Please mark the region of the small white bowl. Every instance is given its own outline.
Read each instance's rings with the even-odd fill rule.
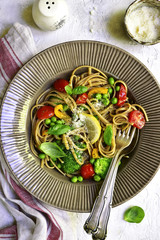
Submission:
[[[33,4],[32,11],[32,15],[35,22],[38,27],[45,31],[52,31],[57,29],[63,26],[67,19],[68,15],[68,8],[65,0],[35,0]]]

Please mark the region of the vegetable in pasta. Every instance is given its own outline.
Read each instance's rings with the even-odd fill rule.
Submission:
[[[148,119],[146,112],[140,105],[131,103],[127,95],[127,86],[125,82],[121,80],[115,80],[112,76],[108,76],[98,69],[90,66],[79,66],[72,73],[69,80],[63,79],[58,79],[54,82],[52,87],[41,94],[34,105],[31,110],[32,134],[30,144],[33,154],[39,158],[41,162],[41,167],[45,166],[51,169],[56,168],[62,174],[71,178],[72,182],[82,181],[84,176],[88,176],[96,181],[104,178],[111,160],[114,156],[116,151],[116,144],[115,139],[118,128],[125,132],[132,125],[140,129],[143,127]],[[103,160],[103,166],[108,166],[102,170],[102,158]],[[103,170],[103,177],[101,172]]]

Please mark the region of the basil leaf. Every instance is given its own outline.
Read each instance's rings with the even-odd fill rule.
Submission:
[[[113,133],[112,125],[108,125],[105,130],[104,133],[104,142],[109,146],[111,146],[112,141]]]
[[[40,148],[40,150],[44,152],[44,153],[52,158],[54,158],[65,157],[66,155],[60,147],[54,142],[45,142],[41,144],[39,148]]]
[[[48,134],[55,135],[61,135],[69,131],[71,128],[70,126],[62,124],[57,124],[49,128],[48,133]]]
[[[77,95],[82,94],[86,92],[87,92],[88,88],[85,86],[79,86],[77,87],[72,90],[72,94],[73,94]]]
[[[65,86],[65,90],[70,96],[72,93],[72,88],[68,85]]]
[[[141,207],[137,206],[134,206],[129,208],[125,211],[124,216],[124,220],[128,222],[135,223],[140,223],[143,219],[145,215],[144,211]]]

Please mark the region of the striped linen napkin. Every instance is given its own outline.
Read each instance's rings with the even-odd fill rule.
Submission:
[[[54,208],[38,200],[15,182],[8,170],[0,149],[0,239],[11,240],[15,239],[22,240],[75,240],[69,225],[69,213]],[[0,39],[0,102],[2,101],[3,95],[7,88],[11,80],[17,72],[23,65],[27,61],[36,53],[36,49],[33,37],[30,28],[19,24],[20,23],[15,23],[6,36]]]

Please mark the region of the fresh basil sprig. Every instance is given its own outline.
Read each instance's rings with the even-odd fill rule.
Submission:
[[[65,85],[65,91],[70,95],[74,94],[75,95],[83,94],[84,93],[88,91],[88,88],[85,86],[79,86],[72,89],[68,84],[66,87]]]
[[[41,144],[39,148],[40,148],[40,150],[44,152],[44,153],[52,158],[54,158],[65,157],[66,155],[62,149],[54,142],[45,142]]]
[[[66,133],[72,128],[70,126],[62,124],[57,124],[49,128],[48,133],[48,134],[55,135],[61,135]]]

